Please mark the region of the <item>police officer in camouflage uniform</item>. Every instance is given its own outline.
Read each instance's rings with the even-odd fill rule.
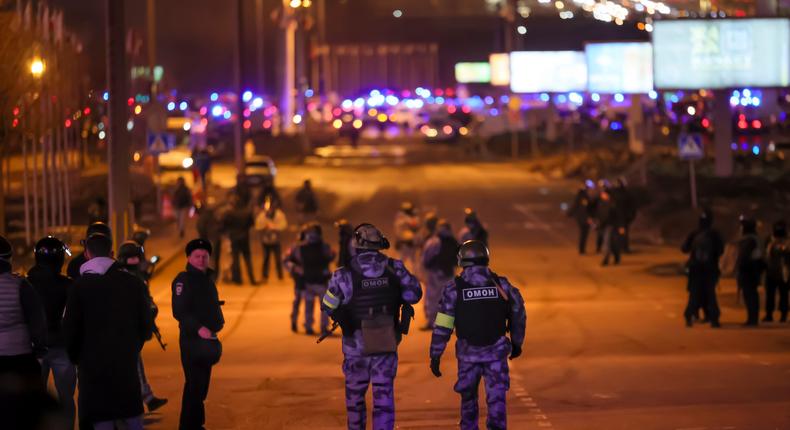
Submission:
[[[426,318],[426,326],[422,329],[431,330],[438,311],[439,302],[444,288],[454,278],[456,263],[456,257],[459,245],[453,234],[452,228],[447,220],[442,219],[437,222],[437,233],[427,241],[422,252],[422,264],[425,271],[426,286],[425,291],[424,309]]]
[[[343,371],[345,376],[347,416],[348,430],[366,429],[366,410],[365,395],[369,385],[373,384],[373,429],[378,430],[390,430],[394,428],[395,417],[394,398],[394,381],[398,365],[397,344],[403,334],[408,333],[408,327],[404,327],[411,317],[407,312],[420,300],[422,293],[419,281],[405,267],[402,261],[389,258],[379,251],[389,248],[389,242],[377,228],[370,224],[361,224],[354,231],[356,254],[352,259],[350,267],[342,267],[335,271],[322,302],[322,307],[343,329],[342,350],[344,354]]]
[[[461,419],[460,426],[462,430],[478,430],[478,389],[481,378],[485,379],[486,398],[488,407],[487,429],[506,429],[506,395],[510,382],[507,358],[513,359],[521,355],[526,325],[526,312],[520,292],[504,278],[498,276],[489,269],[489,251],[481,241],[466,241],[458,251],[458,263],[464,270],[444,290],[436,320],[430,348],[431,370],[436,377],[440,377],[440,359],[455,328],[457,337],[456,354],[458,361],[458,379],[454,390],[461,395]],[[510,338],[505,335],[509,330]]]

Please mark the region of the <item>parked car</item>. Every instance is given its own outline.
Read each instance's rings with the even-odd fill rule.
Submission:
[[[277,172],[275,164],[271,157],[263,155],[254,155],[246,159],[244,172],[248,185],[253,186],[259,186],[266,182],[273,182]]]

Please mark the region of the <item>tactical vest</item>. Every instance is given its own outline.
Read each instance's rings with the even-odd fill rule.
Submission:
[[[392,315],[394,325],[401,299],[400,288],[400,281],[388,263],[387,268],[380,277],[368,278],[355,270],[351,270],[353,286],[352,297],[349,304],[349,308],[354,329],[359,329],[362,321],[380,315]]]
[[[453,276],[457,262],[457,255],[459,244],[454,238],[440,236],[439,238],[441,243],[439,252],[433,259],[432,264],[436,269],[440,271],[446,276]]]
[[[492,280],[484,286],[473,286],[460,277],[456,277],[455,282],[457,289],[455,324],[457,336],[475,346],[491,346],[506,334],[506,324],[509,313],[508,303],[501,295],[500,291]]]
[[[21,279],[17,276],[9,272],[0,274],[0,356],[9,356],[27,354],[32,352],[31,342],[28,328],[26,324],[22,308],[20,295]]]
[[[329,266],[330,262],[324,253],[324,242],[318,242],[316,243],[310,243],[300,246],[299,250],[303,271],[303,281],[307,283],[313,283],[317,284],[324,283],[330,278]]]

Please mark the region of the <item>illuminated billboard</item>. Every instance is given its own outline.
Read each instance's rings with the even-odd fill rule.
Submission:
[[[491,80],[491,69],[489,63],[485,62],[464,62],[455,64],[455,78],[458,83],[489,83]]]
[[[491,72],[491,85],[498,86],[508,86],[510,83],[510,57],[508,53],[496,53],[489,56],[489,61]]]
[[[585,47],[588,75],[588,91],[602,93],[623,93],[644,94],[653,90],[652,49],[651,44],[647,42],[615,42],[613,43],[589,43]]]
[[[655,86],[660,89],[720,89],[748,87],[781,87],[790,85],[790,19],[773,19],[658,20],[654,24],[653,38]]]
[[[511,53],[510,62],[511,78],[510,86],[512,91],[518,93],[557,92],[585,91],[587,87],[587,73],[585,56],[584,52],[572,51],[520,51]]]

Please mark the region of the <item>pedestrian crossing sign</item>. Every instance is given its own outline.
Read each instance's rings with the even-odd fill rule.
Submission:
[[[148,149],[150,153],[157,154],[163,153],[167,152],[171,150],[175,147],[175,136],[171,134],[167,133],[148,133],[147,137]]]
[[[697,133],[684,133],[679,136],[678,143],[678,155],[681,160],[698,160],[704,158],[704,153],[702,145],[702,136]]]

